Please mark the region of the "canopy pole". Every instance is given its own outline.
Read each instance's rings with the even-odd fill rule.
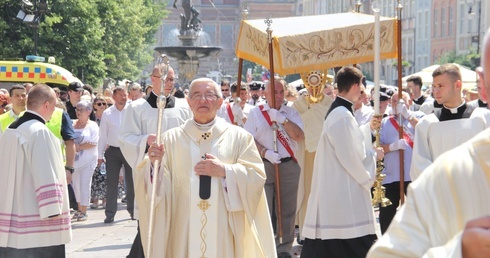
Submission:
[[[237,83],[236,94],[236,98],[239,98],[241,89],[242,74],[243,64],[243,59],[241,58],[239,58],[238,68]]]
[[[398,77],[397,83],[398,89],[398,96],[399,102],[403,102],[402,96],[402,39],[401,41],[402,27],[401,23],[402,21],[402,11],[403,7],[401,4],[400,0],[398,0],[398,4],[396,8],[397,10],[397,29],[398,59],[397,63]],[[404,166],[404,150],[400,149],[399,151],[400,177],[400,201],[402,205],[405,201],[404,180],[404,173],[405,175]],[[400,118],[399,119],[400,123],[399,130],[399,139],[403,139],[403,133],[402,116],[403,115],[399,114]]]
[[[266,23],[267,27],[266,31],[268,35],[269,62],[270,84],[271,103],[269,103],[271,108],[275,108],[276,104],[275,97],[275,89],[274,68],[273,55],[272,28],[271,30],[272,19],[268,18],[264,22]],[[282,243],[283,234],[282,219],[282,215],[281,192],[280,188],[279,165],[274,163],[275,173],[275,186],[277,205],[278,209],[276,213],[277,217],[278,232],[279,242]],[[277,131],[278,127],[275,121],[272,125],[272,127],[274,134],[274,150],[277,154],[278,151],[277,144]]]

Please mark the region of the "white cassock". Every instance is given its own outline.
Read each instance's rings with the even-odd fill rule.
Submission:
[[[23,115],[27,121],[15,129],[7,129],[0,138],[0,163],[3,167],[0,171],[0,194],[3,198],[0,202],[0,246],[19,249],[54,246],[62,245],[70,242],[72,237],[70,220],[69,203],[63,157],[62,156],[59,141],[41,121],[28,118],[36,116],[28,111]],[[57,214],[61,215],[54,218],[47,218]]]
[[[325,121],[316,153],[310,195],[308,201],[306,216],[302,232],[303,236],[310,239],[349,239],[376,234],[376,224],[371,199],[370,190],[375,180],[375,152],[372,148],[371,135],[369,124],[362,126],[358,125],[352,113],[343,105],[332,110]]]
[[[333,102],[333,99],[325,95],[319,103],[310,104],[307,98],[300,96],[292,105],[299,113],[304,125],[304,141],[298,141],[298,149],[295,154],[296,157],[301,168],[297,198],[297,217],[296,215],[297,224],[301,230],[304,222],[308,200],[310,193],[314,159],[318,143],[319,142],[324,120],[328,110]]]
[[[133,169],[145,158],[147,145],[147,139],[149,134],[156,134],[157,130],[158,114],[158,109],[150,106],[146,99],[140,98],[129,105],[123,119],[119,137],[121,150],[125,158]],[[192,117],[192,113],[185,99],[175,98],[175,106],[172,108],[165,108],[163,113],[162,122],[162,132],[181,125],[188,119]]]
[[[459,147],[445,153],[436,160],[420,177],[409,186],[407,200],[401,210],[397,213],[385,234],[371,249],[368,256],[373,258],[386,257],[462,257],[461,236],[467,221],[490,215],[489,199],[490,193],[490,145],[490,129],[487,129]]]
[[[486,109],[482,108],[476,108],[472,113],[470,117],[461,119],[451,120],[440,122],[434,113],[427,115],[420,119],[415,129],[415,133],[413,153],[410,174],[412,181],[416,180],[429,165],[439,156],[443,153],[454,148],[467,141],[480,132],[486,129],[489,125],[490,112]]]
[[[134,177],[134,171],[138,164],[142,162],[146,155],[147,141],[149,134],[156,134],[157,130],[158,116],[158,109],[150,106],[146,99],[140,98],[129,105],[123,118],[119,136],[120,144],[120,148],[125,158],[133,170],[133,179]],[[192,117],[192,113],[185,99],[175,98],[175,106],[171,108],[164,108],[161,127],[162,133],[172,128],[180,126],[188,119]],[[138,203],[135,198],[134,211],[134,217],[138,219],[139,215]]]
[[[138,166],[134,178],[136,198],[140,206],[140,226],[142,243],[146,253],[148,239],[149,211],[153,181],[157,183],[157,192],[155,218],[153,230],[153,242],[152,255],[156,257],[171,257],[175,258],[194,257],[276,257],[275,243],[263,188],[266,177],[263,164],[255,145],[253,137],[243,129],[232,125],[217,117],[214,126],[206,132],[201,131],[193,120],[189,120],[182,126],[168,131],[164,134],[163,141],[165,153],[157,178],[150,179],[151,163],[146,159]],[[199,198],[199,177],[195,175],[194,167],[205,153],[212,154],[225,164],[226,178],[211,177],[211,196],[207,201]]]

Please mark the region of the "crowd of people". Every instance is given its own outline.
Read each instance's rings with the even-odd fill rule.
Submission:
[[[378,97],[368,86],[360,66],[346,66],[337,71],[335,83],[328,83],[318,91],[308,86],[304,89],[292,88],[282,77],[274,76],[272,80],[235,83],[225,80],[219,84],[208,78],[195,78],[186,89],[175,90],[175,73],[171,65],[157,64],[152,71],[152,85],[145,88],[133,83],[109,88],[98,94],[91,86],[75,82],[69,85],[66,92],[43,84],[14,85],[9,91],[0,90],[0,159],[5,169],[0,172],[0,188],[5,200],[0,206],[0,257],[64,257],[64,245],[71,240],[71,223],[88,221],[91,209],[105,209],[104,223],[113,223],[119,198],[125,201],[129,219],[138,220],[138,229],[128,257],[290,257],[297,230],[297,242],[303,245],[300,257],[466,257],[489,257],[490,227],[488,157],[490,113],[486,105],[490,81],[483,75],[490,74],[490,30],[485,38],[476,96],[464,91],[459,68],[453,64],[443,64],[434,71],[430,93],[424,93],[421,77],[409,77],[402,92],[390,87],[381,87]],[[393,205],[379,206],[379,225],[372,204],[372,188],[376,178],[377,163],[383,161],[385,195]],[[380,101],[379,111],[373,109],[374,98]]]

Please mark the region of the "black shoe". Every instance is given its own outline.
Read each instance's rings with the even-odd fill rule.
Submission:
[[[114,222],[114,218],[112,217],[113,218],[106,217],[104,221],[104,223],[113,223]]]
[[[278,258],[292,258],[291,254],[287,252],[282,252],[278,254]]]

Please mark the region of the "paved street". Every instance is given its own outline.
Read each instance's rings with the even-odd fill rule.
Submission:
[[[106,224],[103,222],[105,218],[104,209],[99,209],[95,210],[91,209],[88,210],[88,220],[83,222],[72,221],[73,237],[72,242],[66,246],[67,258],[108,257],[124,257],[128,254],[137,231],[137,222],[130,220],[129,213],[125,210],[126,206],[118,202],[118,211],[115,217],[114,223],[110,224]]]
[[[73,235],[72,242],[66,246],[67,258],[118,257],[124,257],[128,254],[137,231],[137,222],[131,220],[127,211],[125,210],[126,206],[118,202],[118,211],[115,217],[114,223],[110,224],[103,223],[105,216],[103,208],[95,210],[91,209],[88,210],[88,220],[83,222],[72,221]],[[293,257],[299,257],[300,251],[300,246],[294,246],[292,252]]]
[[[66,246],[67,258],[88,258],[97,257],[101,258],[108,257],[124,257],[128,254],[137,231],[137,222],[130,220],[129,214],[126,210],[126,205],[119,202],[118,203],[118,211],[115,217],[114,223],[110,224],[103,223],[105,218],[104,209],[88,209],[89,217],[87,221],[81,222],[72,221],[73,235],[73,241]],[[301,252],[301,247],[295,241],[291,253],[294,258],[298,258]],[[376,209],[376,217],[378,217],[378,209]]]

